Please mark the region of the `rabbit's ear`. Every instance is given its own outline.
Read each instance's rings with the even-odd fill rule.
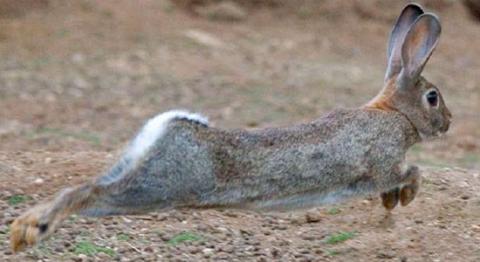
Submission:
[[[390,35],[387,52],[387,57],[388,61],[386,73],[385,77],[385,81],[389,80],[393,76],[397,74],[401,71],[401,51],[405,36],[412,25],[418,17],[424,13],[420,5],[414,4],[408,4],[402,11],[395,24]]]
[[[441,33],[441,26],[438,19],[435,15],[427,13],[420,16],[414,23],[409,30],[402,45],[402,69],[401,78],[412,79],[417,78],[421,73],[426,63],[431,55],[437,44]]]

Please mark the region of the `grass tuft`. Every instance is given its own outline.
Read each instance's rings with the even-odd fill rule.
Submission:
[[[177,245],[181,243],[187,242],[198,241],[202,239],[202,237],[201,236],[194,233],[188,232],[183,232],[179,234],[170,239],[167,243],[171,245]]]
[[[116,238],[118,239],[116,240],[123,241],[127,241],[131,239],[131,237],[127,234],[123,233],[119,233]]]
[[[25,195],[18,194],[20,195],[14,195],[10,197],[7,201],[7,202],[10,206],[14,206],[33,199],[29,196]]]
[[[336,250],[332,250],[328,249],[324,251],[326,252],[325,253],[329,256],[335,256],[340,254],[340,252]]]
[[[104,253],[112,257],[116,254],[114,250],[109,248],[96,245],[88,241],[81,241],[75,244],[74,252],[76,255],[83,254],[89,256],[93,256],[99,253]]]
[[[331,208],[326,212],[330,215],[335,215],[340,213],[341,212],[339,208],[333,207],[335,208]]]
[[[356,233],[352,232],[348,232],[342,231],[335,234],[333,234],[327,237],[325,241],[328,244],[336,244],[341,243],[354,237]]]

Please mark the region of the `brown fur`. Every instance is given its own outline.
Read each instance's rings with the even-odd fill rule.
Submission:
[[[373,99],[368,103],[364,106],[367,108],[377,109],[385,111],[398,111],[392,104],[392,98],[394,94],[395,90],[395,79],[390,79],[380,93]]]

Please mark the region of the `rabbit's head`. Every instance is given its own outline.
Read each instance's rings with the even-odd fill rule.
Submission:
[[[424,13],[421,7],[415,4],[409,4],[402,11],[392,31],[388,45],[388,64],[385,79],[385,87],[375,99],[368,103],[366,106],[386,110],[395,110],[405,115],[416,129],[422,138],[436,136],[447,131],[450,124],[451,115],[438,88],[421,76],[422,71],[437,44],[441,31],[440,22],[434,14]]]

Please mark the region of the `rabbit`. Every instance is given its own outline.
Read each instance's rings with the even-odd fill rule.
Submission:
[[[130,143],[121,157],[106,173],[83,184],[61,191],[53,200],[32,208],[17,218],[11,225],[11,247],[15,252],[35,244],[51,235],[69,215],[74,214],[98,217],[103,216],[123,215],[188,208],[229,208],[265,211],[304,208],[342,201],[352,198],[379,194],[386,209],[391,211],[399,202],[403,205],[409,204],[418,192],[421,177],[418,167],[404,163],[406,151],[415,143],[448,132],[452,116],[438,88],[421,76],[422,71],[437,44],[441,31],[440,22],[434,14],[425,13],[418,4],[408,4],[402,11],[391,32],[387,54],[388,61],[383,88],[377,96],[362,106],[352,109],[337,109],[311,122],[282,128],[270,128],[251,131],[243,130],[225,130],[210,126],[204,116],[183,111],[171,111],[160,114],[149,120]]]

